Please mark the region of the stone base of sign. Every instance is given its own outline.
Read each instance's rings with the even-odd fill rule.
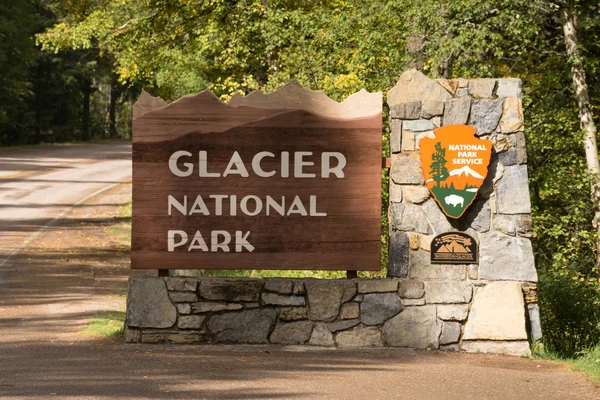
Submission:
[[[426,332],[415,331],[413,337],[386,334],[387,343],[419,347],[421,343],[412,343],[420,337],[425,342],[438,332],[440,349],[513,354],[529,353],[528,343],[539,341],[542,335],[537,297],[537,277],[531,240],[533,233],[527,169],[526,141],[523,115],[521,81],[517,79],[431,79],[419,71],[409,70],[402,74],[397,84],[388,92],[391,162],[389,186],[389,219],[390,223],[388,277],[424,281],[424,299],[402,299],[402,305],[420,308],[419,321],[432,321],[425,309],[431,305],[436,308],[437,318]],[[435,138],[435,129],[454,124],[466,124],[476,128],[478,138],[492,141],[493,147],[488,173],[474,201],[461,218],[455,219],[446,216],[428,192],[419,154],[421,138]],[[465,232],[477,241],[480,251],[478,265],[431,265],[431,243],[434,236],[446,232]],[[385,324],[406,329],[407,323],[392,322],[403,318],[402,313]]]
[[[465,273],[459,280],[449,282],[430,280],[390,278],[384,279],[355,279],[333,280],[272,278],[268,279],[196,277],[130,277],[125,336],[126,343],[170,343],[175,344],[236,343],[327,346],[332,347],[402,347],[522,355],[530,353],[525,323],[532,309],[527,307],[526,300],[534,290],[531,283],[522,288],[517,282],[499,283],[471,280]],[[503,304],[518,305],[498,312],[489,312],[488,308]],[[440,266],[453,271],[453,266]]]

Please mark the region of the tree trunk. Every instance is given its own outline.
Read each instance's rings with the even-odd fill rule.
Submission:
[[[82,127],[82,140],[88,140],[91,138],[90,131],[90,106],[91,92],[92,90],[91,85],[91,81],[87,80],[84,83],[83,93],[84,95],[83,104]]]
[[[42,79],[43,71],[42,61],[40,60],[36,68],[35,81],[35,89],[34,87],[35,95],[35,137],[33,143],[38,144],[42,141],[42,115],[43,109],[42,105],[43,101],[42,90]]]
[[[118,85],[117,76],[116,74],[112,74],[111,80],[110,93],[109,116],[109,128],[110,138],[117,138],[118,136],[117,128],[116,123],[116,111],[117,101],[120,94]]]
[[[591,177],[591,187],[592,201],[595,209],[594,226],[599,232],[598,238],[596,244],[596,265],[600,266],[600,163],[598,157],[598,152],[596,136],[597,130],[593,120],[590,103],[585,73],[579,50],[576,16],[573,9],[567,4],[561,8],[560,12],[561,22],[562,22],[567,54],[571,63],[571,71],[576,100],[578,105],[580,122],[584,137],[584,142],[587,165],[587,170]]]

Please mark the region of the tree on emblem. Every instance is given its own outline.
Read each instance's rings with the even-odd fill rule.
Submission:
[[[435,146],[435,152],[432,156],[432,162],[430,166],[432,179],[436,182],[436,186],[440,188],[440,182],[444,181],[449,175],[448,171],[445,165],[447,162],[445,158],[446,149],[442,147],[440,142],[437,142]]]

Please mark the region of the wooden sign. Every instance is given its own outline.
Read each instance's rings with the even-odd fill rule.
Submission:
[[[420,149],[421,163],[427,186],[433,197],[446,215],[452,218],[459,218],[473,202],[486,177],[491,157],[492,141],[477,138],[475,128],[465,125],[449,125],[434,130],[435,138],[425,137],[419,143]]]
[[[358,92],[339,104],[320,91],[309,91],[293,81],[274,93],[266,94],[256,91],[245,97],[236,95],[225,105],[210,91],[184,97],[170,104],[144,93],[134,107],[133,146],[133,197],[132,268],[161,269],[315,269],[380,270],[381,207],[382,93]]]
[[[436,236],[432,241],[430,251],[432,264],[478,264],[478,245],[475,239],[466,233],[458,232],[447,232]]]

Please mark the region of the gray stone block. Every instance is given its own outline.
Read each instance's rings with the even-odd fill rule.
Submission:
[[[518,160],[517,148],[511,148],[506,151],[498,154],[498,157],[500,161],[503,165],[508,166],[517,164]]]
[[[478,278],[478,266],[473,264],[467,267],[467,277],[471,280],[477,280]]]
[[[409,272],[409,277],[412,279],[427,280],[462,280],[466,279],[466,266],[458,264],[431,264],[430,259],[430,253],[423,251],[410,251]]]
[[[469,353],[484,353],[501,354],[521,357],[531,355],[531,352],[528,341],[463,341],[461,345],[462,350]]]
[[[495,100],[478,100],[474,101],[471,111],[470,120],[469,124],[475,127],[478,136],[480,136],[494,132],[495,132],[502,115],[503,105],[503,99],[499,99]]]
[[[205,317],[205,316],[194,315],[191,315],[187,316],[179,316],[178,327],[181,329],[200,329],[204,321]]]
[[[335,345],[332,334],[323,323],[316,323],[313,329],[309,342],[310,345],[323,346],[331,347]]]
[[[445,345],[440,345],[440,351],[447,352],[459,352],[460,350],[459,344],[457,343],[453,344]]]
[[[455,97],[458,98],[469,97],[468,88],[459,88],[456,90]]]
[[[377,325],[381,324],[388,319],[398,314],[403,308],[396,293],[377,293],[375,294],[366,294],[363,299],[360,306],[360,319],[363,324],[368,325]]]
[[[479,232],[484,233],[490,231],[491,219],[491,212],[488,200],[483,205],[479,210],[476,216],[471,224],[471,228]]]
[[[200,296],[209,300],[219,300],[231,302],[244,301],[253,302],[258,301],[264,284],[263,279],[237,278],[233,279],[221,278],[202,278],[200,284]]]
[[[391,202],[395,202],[397,203],[402,202],[403,197],[402,192],[402,186],[394,184],[393,182],[390,182],[389,187],[389,201]]]
[[[525,306],[520,282],[512,282],[500,281],[498,282],[491,282],[487,285],[478,289],[474,297],[469,316],[465,328],[463,340],[527,340],[525,312]]]
[[[440,344],[445,345],[455,343],[457,343],[459,340],[461,332],[461,324],[458,322],[444,322],[442,327],[442,331],[440,337]]]
[[[425,292],[424,289],[424,283],[419,280],[402,280],[399,286],[398,294],[401,298],[406,299],[418,299],[422,298]]]
[[[213,335],[215,342],[244,343],[268,343],[267,337],[275,321],[277,313],[275,309],[254,309],[237,312],[233,312],[211,316],[208,320],[207,325],[209,332]]]
[[[340,331],[348,329],[357,325],[360,323],[360,319],[354,319],[350,320],[346,320],[338,321],[326,324],[327,328],[329,331],[334,333]]]
[[[445,215],[440,209],[437,203],[433,198],[429,198],[422,206],[422,209],[431,225],[433,229],[433,233],[438,234],[444,232],[451,231],[455,230],[450,223]]]
[[[398,281],[390,279],[361,279],[357,281],[358,293],[373,293],[394,292],[398,289]]]
[[[527,238],[514,237],[508,236],[498,232],[489,232],[491,233],[481,235],[480,252],[479,279],[500,280],[511,280],[536,282],[537,278],[531,242]]]
[[[526,142],[525,133],[523,132],[518,132],[514,135],[516,139],[517,160],[518,164],[526,164],[528,159],[527,156]]]
[[[410,101],[420,101],[423,99],[443,99],[452,97],[442,86],[419,71],[412,69],[403,73],[394,87],[387,92],[386,96],[388,104],[392,107],[397,104],[404,103]]]
[[[276,344],[294,345],[306,343],[310,338],[313,328],[314,323],[310,321],[298,321],[294,322],[280,322],[277,324],[270,337],[270,342]]]
[[[437,116],[443,115],[444,107],[445,102],[441,100],[424,100],[422,103],[421,117],[427,119]]]
[[[384,345],[382,335],[380,329],[376,327],[356,327],[356,328],[338,333],[335,338],[337,346],[342,347],[381,347]]]
[[[213,312],[228,311],[239,310],[244,307],[240,304],[235,303],[219,302],[208,302],[202,301],[200,302],[196,302],[191,305],[193,313],[202,313]]]
[[[496,92],[497,96],[502,97],[509,97],[518,98],[522,97],[522,80],[515,78],[510,78],[506,79],[498,79],[498,87]]]
[[[403,121],[402,126],[402,131],[421,132],[430,131],[435,128],[431,121],[424,119],[420,120],[407,120]]]
[[[401,303],[404,307],[415,306],[421,306],[426,304],[426,302],[424,298],[420,298],[422,299],[401,299]]]
[[[401,150],[401,137],[402,133],[401,126],[401,120],[397,119],[390,119],[389,125],[390,131],[390,149],[392,153],[399,153]]]
[[[309,315],[311,320],[316,321],[330,321],[334,319],[338,316],[339,310],[341,304],[350,300],[356,293],[356,286],[354,282],[345,280],[329,280],[325,281],[313,280],[305,283],[309,307]]]
[[[471,102],[472,100],[468,97],[461,97],[448,100],[446,104],[443,120],[443,126],[458,124],[465,124],[468,122],[471,106]]]
[[[295,282],[294,280],[294,287],[293,294],[296,295],[304,295],[306,292],[304,284],[304,282],[300,280],[296,280]]]
[[[149,328],[170,328],[175,324],[177,316],[177,310],[169,298],[165,282],[159,277],[141,277],[131,277],[129,280],[129,291],[127,301],[127,312],[126,325],[130,327]]]
[[[125,343],[141,343],[142,339],[141,330],[136,328],[132,328],[125,326],[124,331],[124,339]]]
[[[531,207],[529,191],[527,165],[518,165],[516,166],[509,166],[505,167],[504,174],[497,187],[497,205],[498,213],[505,214],[529,214],[531,211]]]
[[[424,176],[421,167],[419,155],[415,153],[405,153],[397,156],[393,161],[390,176],[393,182],[397,184],[403,184],[424,185]]]
[[[518,236],[527,237],[529,238],[533,236],[533,224],[531,215],[518,215],[515,219],[516,227],[516,231]]]
[[[416,204],[420,204],[427,200],[430,196],[430,193],[426,186],[406,185],[402,187],[403,198],[408,202]]]
[[[263,293],[261,297],[263,303],[267,305],[292,306],[305,306],[305,301],[304,297],[300,296],[286,295],[281,295],[273,293]]]
[[[172,302],[177,303],[187,303],[194,302],[198,300],[198,296],[193,292],[169,292],[169,296]]]
[[[461,322],[466,320],[468,315],[469,309],[469,305],[461,305],[454,304],[450,305],[437,305],[437,317],[442,320],[449,321],[457,321]]]
[[[528,315],[529,329],[529,333],[531,340],[535,342],[539,341],[542,337],[542,331],[540,315],[539,310],[539,306],[536,304],[528,304]]]
[[[493,224],[494,230],[513,236],[515,236],[516,228],[515,217],[514,215],[510,215],[496,214],[493,220]]]
[[[413,120],[419,119],[421,112],[421,101],[412,101],[410,102],[400,103],[390,106],[390,117],[395,118]]]
[[[409,347],[422,349],[427,348],[439,348],[439,338],[441,330],[441,326],[436,317],[436,311],[435,306],[428,306],[410,307],[403,310],[400,314],[385,322],[383,329],[386,340],[389,346],[396,347]]]
[[[171,291],[188,291],[195,292],[197,288],[198,283],[198,279],[194,278],[174,277],[166,277],[162,279],[164,279],[168,290]]]
[[[308,318],[308,313],[306,307],[285,307],[280,312],[279,319],[283,321],[291,321],[304,320]]]
[[[293,280],[287,279],[283,279],[271,278],[265,280],[264,290],[271,292],[274,292],[282,294],[293,294],[293,288],[294,284]]]
[[[468,90],[470,95],[475,98],[480,99],[490,99],[494,97],[493,92],[495,88],[496,84],[496,79],[482,78],[484,79],[474,79],[470,80]]]
[[[408,276],[409,258],[409,242],[408,235],[403,232],[393,231],[389,234],[388,257],[388,276],[404,278]]]
[[[506,98],[504,102],[503,111],[503,115],[501,119],[499,124],[500,132],[505,133],[509,133],[521,131],[524,129],[524,119],[522,109],[522,100],[519,98]]]
[[[177,312],[180,314],[190,314],[191,312],[191,304],[181,303],[180,304],[176,304]]]
[[[392,203],[390,208],[392,219],[392,228],[395,230],[421,233],[426,234],[430,234],[432,231],[425,214],[423,210],[417,205],[409,203]]]
[[[410,152],[415,151],[416,147],[416,142],[415,144],[416,137],[416,133],[414,132],[403,129],[402,132],[401,147],[401,151],[404,152]]]
[[[340,311],[340,319],[346,320],[351,319],[355,319],[359,318],[360,314],[359,307],[359,303],[355,302],[351,302],[343,304],[342,305]]]
[[[436,303],[445,304],[468,303],[471,301],[473,290],[472,286],[469,282],[455,281],[457,282],[449,281],[432,281],[425,283],[425,296],[427,304]]]

